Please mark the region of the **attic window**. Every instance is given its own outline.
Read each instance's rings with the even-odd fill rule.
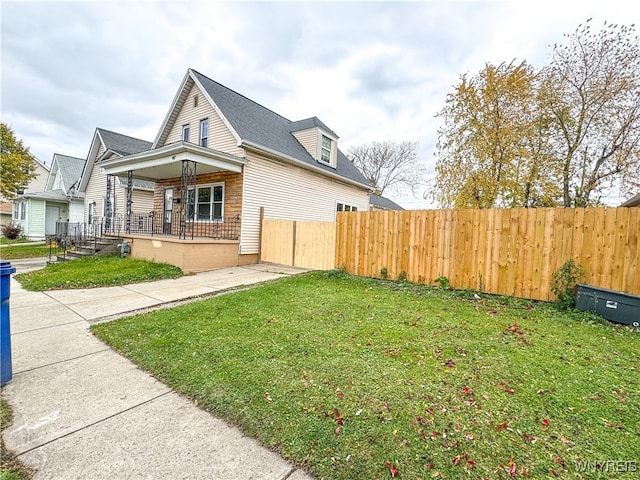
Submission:
[[[320,157],[321,161],[329,164],[331,163],[332,145],[332,140],[328,137],[322,134],[321,143],[321,148]]]
[[[193,106],[194,108],[198,107],[199,96],[198,95],[194,95],[193,100]]]
[[[209,124],[208,119],[202,119],[200,122],[200,138],[199,142],[200,146],[207,147],[208,145],[208,130]]]

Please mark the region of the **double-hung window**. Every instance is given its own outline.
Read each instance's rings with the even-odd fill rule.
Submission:
[[[189,206],[188,211],[189,218],[198,221],[222,221],[224,213],[224,183],[216,184],[198,186],[194,189],[190,189],[188,201]]]
[[[208,119],[204,119],[200,121],[200,136],[199,145],[205,147],[209,146],[208,145],[208,125],[209,127]]]
[[[190,131],[190,127],[189,124],[186,124],[182,126],[182,140],[185,142],[189,142]]]
[[[331,164],[332,144],[332,140],[328,137],[322,134],[321,141],[321,148],[320,157],[321,161]]]

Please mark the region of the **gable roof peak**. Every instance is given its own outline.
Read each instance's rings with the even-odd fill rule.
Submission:
[[[124,156],[147,150],[151,148],[151,142],[98,127],[96,130],[106,150],[110,150]]]
[[[274,115],[276,115],[286,121],[291,122],[289,119],[244,95],[222,84],[199,72],[189,67],[189,71],[195,76],[194,80],[196,80],[207,90],[205,85],[202,85],[202,80],[205,80],[205,82],[210,82],[220,88],[227,91],[230,94],[240,97],[246,101],[251,103],[258,107],[267,111]]]
[[[319,128],[323,130],[331,135],[337,139],[339,136],[316,116],[315,116],[301,120],[291,122],[291,132],[293,132],[310,129],[311,128]]]

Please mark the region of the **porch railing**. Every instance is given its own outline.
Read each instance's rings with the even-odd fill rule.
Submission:
[[[192,239],[198,237],[228,240],[237,240],[240,235],[240,216],[229,217],[216,221],[191,221],[181,224],[177,221],[171,223],[161,212],[150,212],[148,213],[132,213],[128,221],[125,215],[116,215],[110,218],[95,217],[91,223],[81,223],[59,222],[56,227],[56,238],[66,238],[69,242],[77,243],[105,235],[105,234],[119,236],[130,234],[151,235],[149,236],[166,235]]]
[[[107,225],[105,221],[105,231],[119,235],[125,234],[160,235],[178,236],[184,238],[192,238],[200,237],[216,239],[237,240],[240,234],[240,216],[228,217],[215,221],[188,221],[181,224],[177,219],[177,214],[170,217],[177,221],[170,221],[160,212],[150,212],[148,213],[132,213],[128,222],[125,215],[116,215]]]

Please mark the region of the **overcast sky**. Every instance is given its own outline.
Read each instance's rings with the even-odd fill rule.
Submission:
[[[464,73],[475,74],[486,64],[525,60],[538,68],[548,63],[553,43],[560,43],[583,22],[593,16],[592,28],[601,27],[604,21],[628,25],[640,21],[640,2],[629,0],[538,1],[344,2],[36,2],[3,0],[0,5],[2,53],[1,120],[7,123],[41,161],[50,164],[54,152],[86,158],[96,126],[153,141],[186,71],[190,67],[294,121],[316,115],[340,136],[339,147],[346,152],[350,146],[386,139],[420,141],[419,155],[429,173],[433,173],[439,120],[433,116],[444,107],[446,96]],[[429,202],[401,193],[388,195],[406,208],[428,208]]]

